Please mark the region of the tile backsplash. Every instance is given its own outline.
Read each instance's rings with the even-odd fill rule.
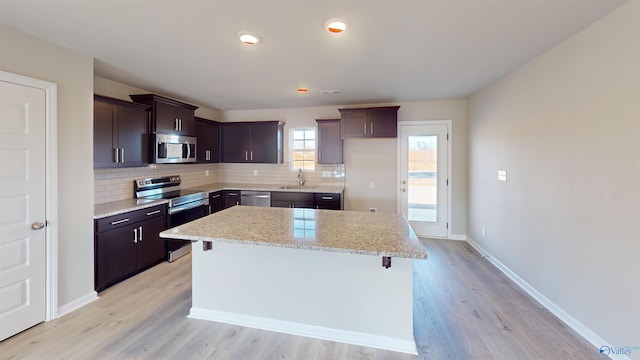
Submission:
[[[176,165],[154,164],[147,167],[134,168],[94,169],[94,203],[99,204],[114,201],[134,198],[133,180],[148,177],[154,177],[179,174],[182,180],[181,188],[189,188],[214,183],[237,183],[293,185],[297,184],[297,171],[291,171],[289,162],[281,164],[180,164]],[[304,171],[305,184],[309,186],[344,186],[345,174],[345,165],[316,165],[315,171]]]

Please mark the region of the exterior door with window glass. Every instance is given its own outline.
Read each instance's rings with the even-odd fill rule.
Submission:
[[[448,124],[405,123],[400,125],[399,134],[399,160],[400,167],[399,182],[399,210],[407,219],[417,235],[425,237],[448,237]]]

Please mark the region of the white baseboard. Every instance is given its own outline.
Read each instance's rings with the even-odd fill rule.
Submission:
[[[94,291],[87,294],[64,305],[59,307],[57,317],[61,317],[78,309],[98,299],[97,292]]]
[[[493,265],[508,277],[543,306],[589,342],[600,351],[600,349],[610,343],[606,341],[576,319],[567,313],[561,308],[525,281],[509,268],[494,257],[471,238],[467,237],[466,241]],[[627,356],[610,354],[608,358],[615,359],[631,359]]]
[[[343,330],[265,318],[192,307],[189,316],[191,318],[213,321],[230,324],[295,335],[351,344],[417,355],[417,349],[414,341],[411,341],[364,333]]]
[[[451,234],[449,237],[450,240],[463,241],[467,240],[467,235],[465,234]]]

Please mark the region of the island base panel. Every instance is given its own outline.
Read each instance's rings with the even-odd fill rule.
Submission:
[[[201,243],[193,247],[193,296],[190,317],[227,323],[402,352],[417,354],[413,334],[412,259],[393,258],[392,266],[386,270],[381,264],[381,256],[377,256],[220,242],[213,242],[212,249],[205,252]]]

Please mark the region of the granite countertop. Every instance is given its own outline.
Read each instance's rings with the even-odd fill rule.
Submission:
[[[154,206],[168,203],[168,200],[164,199],[138,199],[134,198],[132,199],[128,199],[94,205],[94,219],[98,219],[110,216],[124,213]]]
[[[213,183],[210,184],[188,188],[190,190],[198,190],[212,192],[223,190],[242,190],[265,191],[301,192],[324,193],[343,193],[344,187],[340,186],[321,186],[307,185],[301,186],[277,184],[262,184],[240,183]]]
[[[427,253],[404,217],[398,214],[327,210],[276,208],[245,206],[236,206],[159,233],[161,237],[197,241],[214,241],[315,250],[343,252],[348,253],[420,259],[427,259]]]
[[[214,183],[205,185],[183,189],[202,191],[207,193],[223,190],[244,190],[267,191],[301,192],[324,193],[342,193],[344,188],[340,186],[289,186],[285,189],[281,189],[282,185],[270,184],[253,184],[231,183]],[[94,205],[94,219],[98,219],[109,216],[116,215],[158,205],[168,203],[168,200],[158,199],[148,200],[150,199],[138,199],[134,198],[99,204]]]

